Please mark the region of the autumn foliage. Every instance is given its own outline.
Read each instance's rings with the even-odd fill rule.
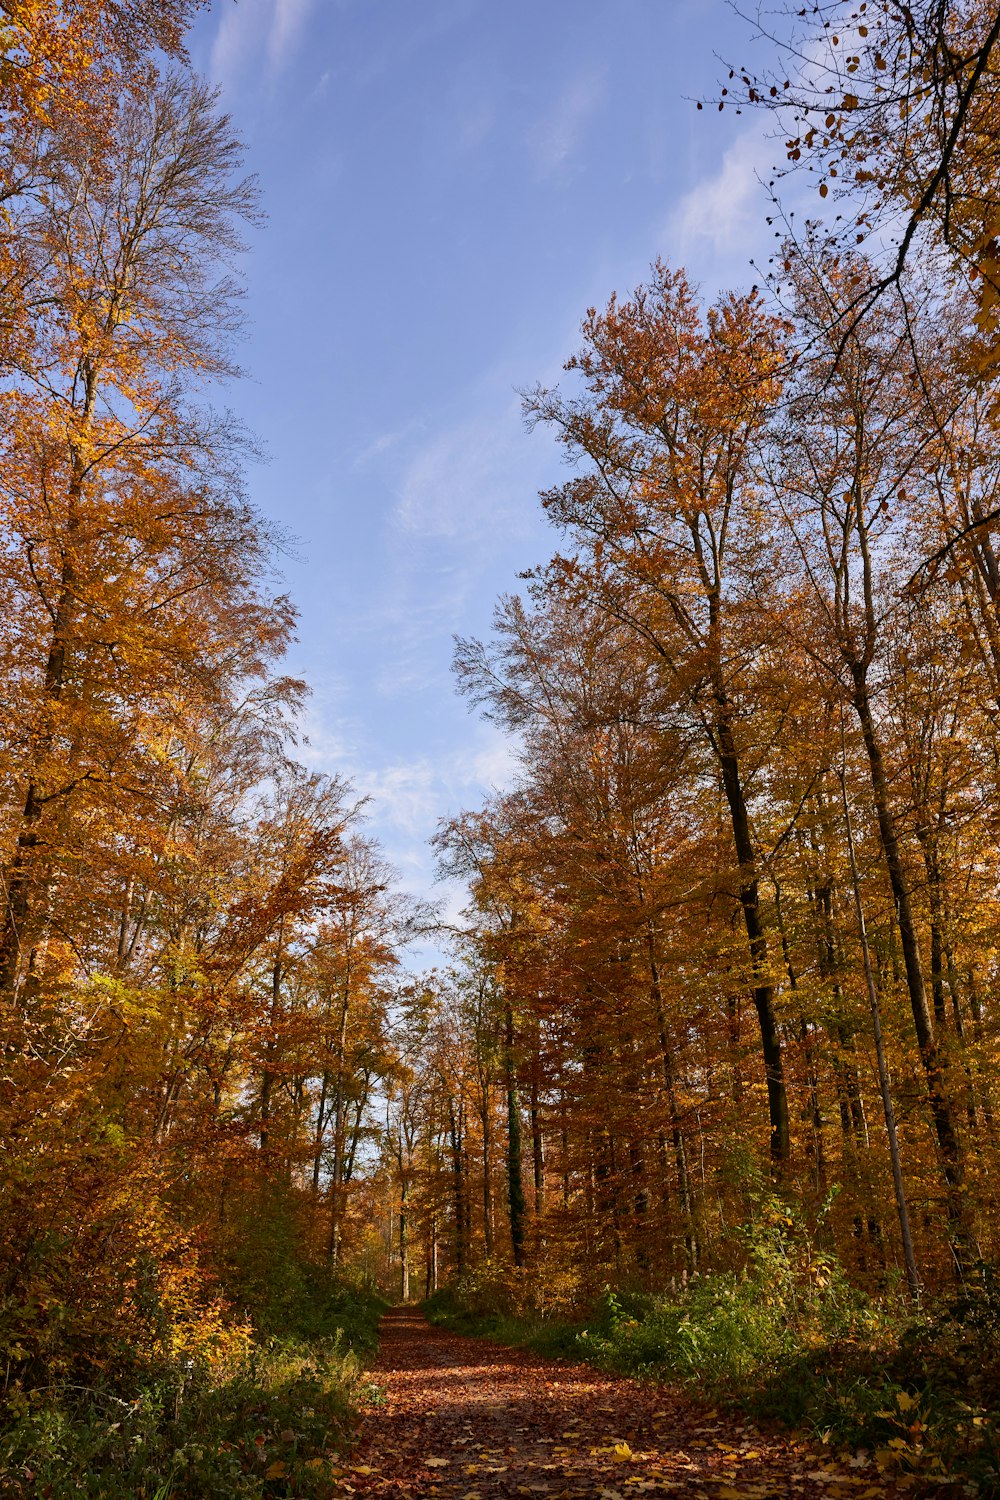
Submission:
[[[994,509],[995,444],[984,391],[963,362],[975,307],[961,295],[913,294],[904,312],[880,302],[847,338],[829,308],[846,303],[868,269],[814,241],[794,269],[792,302],[777,319],[754,293],[701,307],[685,276],[658,263],[633,297],[588,314],[566,388],[527,394],[528,420],[551,425],[572,461],[571,477],[542,500],[564,543],[521,596],[500,601],[493,641],[459,645],[459,683],[520,747],[515,787],[441,829],[442,862],[472,883],[465,966],[492,998],[485,1014],[466,1012],[467,1081],[425,1061],[425,1086],[438,1100],[427,1126],[428,1207],[438,1239],[446,1222],[452,1263],[505,1254],[534,1277],[539,1302],[612,1284],[651,1287],[742,1264],[742,1231],[777,1193],[863,1287],[885,1289],[908,1275],[913,1296],[943,1288],[995,1256],[995,853],[992,840],[996,605],[988,531],[966,523]],[[454,1125],[465,1111],[467,1154],[460,1164]],[[887,1129],[897,1142],[900,1174],[894,1191]],[[486,1085],[472,1071],[484,1048],[490,1060]],[[470,1105],[492,1089],[492,1113]]]
[[[4,900],[0,921],[0,1347],[6,1419],[32,1421],[42,1394],[102,1389],[110,1403],[159,1378],[178,1394],[193,1370],[235,1370],[256,1333],[291,1317],[300,1282],[342,1257],[342,1200],[355,1165],[372,1084],[388,1066],[386,1016],[402,919],[386,869],[360,827],[360,805],[345,783],[305,771],[293,758],[304,685],[281,673],[295,612],[275,583],[276,536],[244,496],[240,470],[250,442],[217,405],[240,324],[240,230],[257,215],[254,181],[242,173],[242,148],[212,89],[189,74],[180,47],[189,5],[41,3],[3,6],[0,123],[4,203],[0,412],[1,854]]]
[[[560,385],[525,393],[525,420],[552,433],[569,467],[542,497],[554,550],[497,609],[492,637],[457,644],[458,688],[505,733],[518,762],[511,785],[439,827],[440,869],[469,890],[449,959],[423,976],[401,972],[403,941],[433,917],[401,899],[348,783],[297,763],[304,686],[282,670],[296,617],[275,572],[281,538],[247,499],[241,470],[253,443],[219,406],[242,316],[238,257],[259,205],[233,126],[182,51],[194,0],[12,0],[0,4],[0,1130],[0,1362],[4,1441],[0,1480],[29,1495],[37,1424],[92,1418],[93,1397],[180,1424],[191,1382],[231,1401],[205,1474],[201,1446],[177,1492],[320,1492],[345,1367],[284,1346],[263,1398],[250,1354],[266,1334],[347,1326],[344,1275],[411,1300],[452,1280],[473,1313],[504,1309],[550,1321],[594,1311],[594,1358],[614,1344],[647,1369],[650,1334],[619,1300],[681,1296],[735,1360],[759,1334],[762,1367],[826,1337],[843,1308],[912,1309],[958,1291],[997,1318],[1000,657],[997,62],[1000,21],[981,3],[806,8],[776,37],[774,74],[732,73],[721,100],[778,112],[788,161],[845,213],[782,233],[766,286],[703,299],[687,272],[657,259],[643,285],[588,312]],[[293,1477],[278,1424],[248,1440],[245,1423],[306,1383],[316,1453]],[[657,1346],[705,1377],[714,1354],[691,1354],[687,1314],[658,1303]],[[145,1487],[141,1460],[105,1421],[98,1464]],[[975,1375],[1000,1386],[994,1351]]]

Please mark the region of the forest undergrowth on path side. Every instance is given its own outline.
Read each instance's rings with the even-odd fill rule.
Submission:
[[[289,1261],[282,1275],[258,1258],[257,1265],[235,1268],[231,1293],[255,1298],[254,1319],[219,1359],[171,1357],[92,1372],[29,1391],[9,1390],[0,1409],[0,1495],[15,1500],[65,1500],[82,1496],[101,1500],[331,1500],[343,1457],[352,1445],[365,1384],[362,1362],[375,1349],[377,1323],[386,1303],[317,1268]],[[268,1286],[254,1285],[265,1272]]]

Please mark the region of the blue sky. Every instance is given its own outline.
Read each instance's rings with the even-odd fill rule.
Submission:
[[[291,666],[313,686],[304,759],[319,769],[348,774],[372,800],[370,824],[410,890],[432,895],[432,859],[426,843],[439,818],[477,803],[511,774],[508,748],[454,693],[449,672],[453,636],[487,633],[494,598],[553,548],[535,493],[561,476],[561,459],[550,435],[524,432],[515,388],[557,379],[587,307],[638,283],[656,254],[685,265],[706,290],[753,281],[750,254],[767,254],[766,203],[755,179],[776,157],[759,118],[695,110],[692,97],[713,91],[726,60],[752,56],[745,28],[720,0],[241,0],[217,0],[194,30],[191,51],[197,69],[216,81],[249,147],[248,165],[259,176],[268,223],[250,236],[247,377],[227,397],[270,454],[249,476],[252,499],[298,540],[283,572],[302,615]]]

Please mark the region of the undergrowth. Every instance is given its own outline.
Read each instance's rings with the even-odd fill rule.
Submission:
[[[496,1264],[483,1266],[435,1295],[424,1305],[431,1320],[459,1332],[479,1334],[630,1375],[680,1382],[720,1405],[779,1422],[836,1448],[873,1454],[881,1471],[930,1490],[1000,1497],[1000,1286],[989,1267],[980,1266],[960,1298],[912,1312],[894,1294],[873,1300],[849,1285],[832,1256],[818,1252],[788,1219],[775,1215],[770,1225],[756,1226],[743,1271],[695,1277],[681,1293],[652,1294],[609,1290],[577,1311],[540,1306],[533,1277]]]
[[[358,1356],[374,1348],[383,1301],[359,1286],[349,1286],[276,1242],[273,1224],[244,1234],[229,1263],[224,1284],[230,1326],[241,1336],[229,1338],[225,1352],[183,1349],[142,1360],[124,1357],[125,1351],[94,1349],[89,1359],[57,1362],[41,1377],[8,1378],[0,1393],[0,1494],[13,1500],[62,1500],[68,1496],[107,1500],[277,1500],[281,1497],[324,1500],[337,1493],[338,1456],[352,1441],[357,1400],[365,1393]]]

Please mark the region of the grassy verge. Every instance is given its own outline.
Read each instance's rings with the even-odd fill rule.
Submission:
[[[780,1423],[844,1450],[874,1453],[881,1469],[926,1488],[1000,1497],[1000,1291],[986,1270],[962,1298],[913,1316],[891,1299],[876,1304],[848,1287],[829,1263],[802,1280],[768,1258],[756,1261],[742,1274],[699,1277],[682,1295],[626,1295],[608,1291],[580,1317],[534,1313],[516,1293],[516,1276],[481,1274],[438,1293],[425,1307],[431,1320],[461,1333],[477,1334],[626,1374],[683,1384],[717,1404]]]
[[[322,1500],[337,1493],[338,1454],[351,1444],[357,1399],[365,1387],[358,1356],[375,1346],[378,1317],[385,1306],[375,1297],[348,1289],[315,1271],[299,1270],[297,1285],[284,1288],[277,1304],[263,1303],[259,1331],[224,1359],[211,1364],[178,1357],[124,1373],[91,1374],[85,1386],[75,1373],[41,1386],[8,1389],[0,1413],[0,1494],[21,1500],[61,1500],[68,1496],[108,1500],[268,1500],[291,1496]]]

